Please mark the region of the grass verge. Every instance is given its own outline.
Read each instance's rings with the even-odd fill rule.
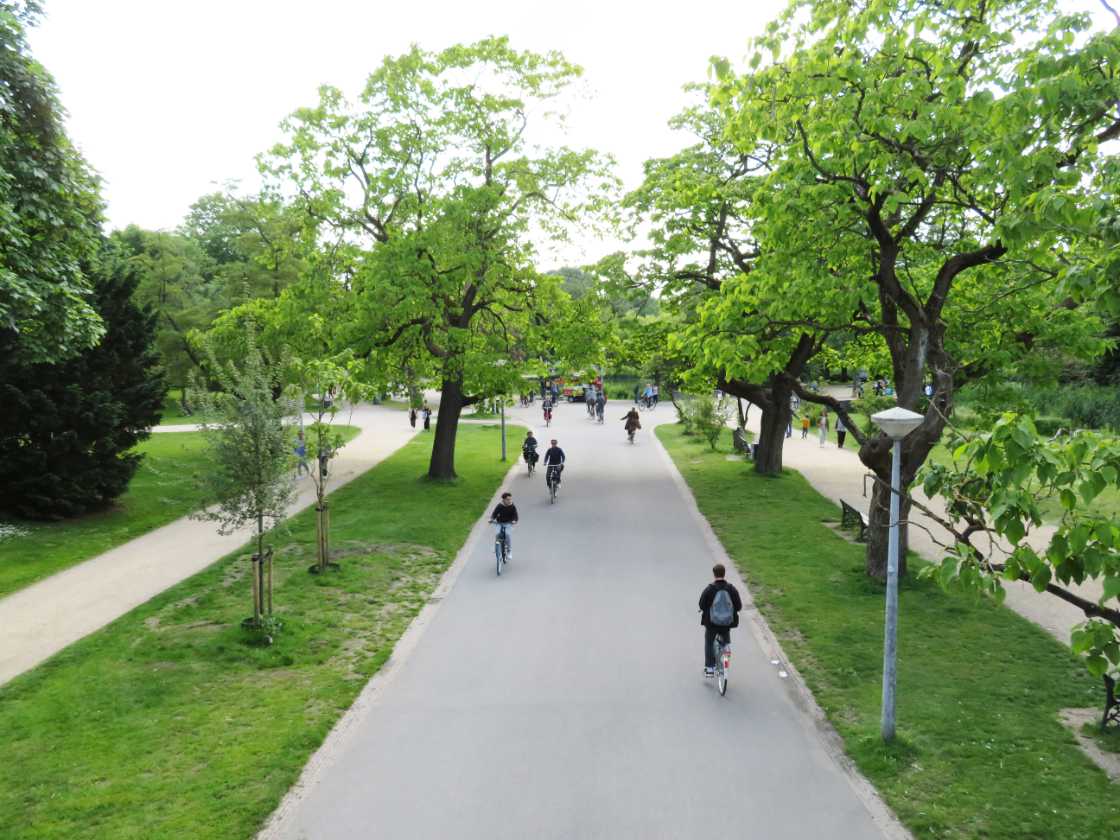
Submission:
[[[250,606],[248,564],[240,553],[230,555],[0,689],[0,835],[9,840],[56,838],[246,838],[252,836],[297,778],[307,759],[389,653],[463,543],[508,467],[494,455],[492,427],[460,427],[456,463],[462,478],[445,484],[423,480],[431,443],[420,438],[331,496],[332,541],[341,571],[316,577],[306,572],[314,557],[315,528],[310,510],[295,517],[270,539],[276,551],[275,612],[285,625],[272,647],[250,646],[238,625]]]
[[[701,509],[749,584],[760,609],[844,741],[849,754],[917,837],[1093,840],[1120,836],[1119,791],[1080,750],[1057,716],[1062,708],[1094,706],[1103,700],[1101,688],[1063,646],[1034,625],[1009,610],[944,593],[932,583],[906,579],[901,583],[898,673],[898,738],[885,746],[879,736],[883,622],[883,587],[864,576],[862,547],[842,539],[821,522],[838,519],[838,509],[814,491],[799,474],[789,471],[781,479],[766,479],[725,456],[730,441],[715,454],[697,437],[684,437],[678,426],[660,426],[656,431],[691,488]]]
[[[192,477],[207,466],[204,442],[201,432],[156,433],[137,447],[145,456],[127,491],[107,510],[72,519],[55,522],[9,521],[17,530],[15,535],[0,539],[0,597],[120,545],[197,510],[201,503],[201,494]],[[356,426],[337,427],[347,442],[360,432]]]

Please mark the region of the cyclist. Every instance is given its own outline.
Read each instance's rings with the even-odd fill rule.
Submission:
[[[531,430],[528,431],[522,447],[523,457],[527,464],[535,464],[539,458],[537,451],[538,443]]]
[[[512,493],[504,492],[501,496],[501,500],[492,513],[489,522],[495,524],[513,525],[519,522],[517,507],[513,504]],[[508,553],[506,558],[512,561],[512,540],[509,528],[506,528],[506,536]]]
[[[632,439],[636,431],[641,428],[640,420],[640,416],[636,408],[632,407],[623,418],[625,421],[625,430],[628,436]]]
[[[704,652],[706,677],[714,676],[716,663],[713,654],[713,641],[718,637],[724,645],[730,645],[730,629],[739,625],[739,613],[742,608],[742,600],[736,588],[725,580],[726,569],[723,564],[718,563],[713,566],[714,581],[703,590],[699,600],[699,606],[702,613],[701,623],[705,628],[705,645]]]
[[[552,417],[553,402],[547,395],[542,402],[542,409],[543,417],[547,427],[550,424]]]
[[[603,422],[606,399],[604,390],[598,390],[595,401],[595,409],[597,420],[601,423]]]
[[[564,451],[559,447],[556,439],[552,439],[550,448],[546,452],[544,458],[546,485],[551,486],[553,480],[559,486],[564,465],[566,459]]]

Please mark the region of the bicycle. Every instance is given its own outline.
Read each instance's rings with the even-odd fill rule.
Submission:
[[[523,456],[527,463],[528,473],[528,477],[531,478],[535,469],[535,465],[537,458],[535,450],[523,450]]]
[[[595,410],[597,422],[600,424],[604,424],[604,407],[600,405],[596,405],[596,412]]]
[[[551,426],[550,425],[552,417],[552,410],[544,410],[544,417],[546,428]]]
[[[497,576],[501,576],[503,567],[509,560],[509,546],[508,523],[497,523],[497,530],[495,544],[496,571]]]
[[[555,504],[559,486],[561,482],[560,475],[560,468],[556,465],[551,465],[547,467],[546,478],[546,483],[549,490],[550,504]]]
[[[716,662],[715,675],[720,696],[726,695],[728,680],[728,675],[730,664],[730,642],[724,643],[723,638],[717,633],[712,643],[712,651]]]

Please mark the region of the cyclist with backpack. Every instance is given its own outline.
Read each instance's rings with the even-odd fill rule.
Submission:
[[[717,563],[712,570],[715,580],[703,590],[699,600],[699,606],[702,613],[701,623],[705,628],[705,677],[714,677],[716,664],[713,652],[713,641],[718,637],[723,645],[730,645],[730,629],[739,625],[739,613],[742,608],[742,600],[736,588],[725,580],[726,569],[723,564]]]
[[[561,476],[566,458],[564,451],[559,447],[556,439],[552,439],[550,448],[546,452],[544,458],[546,485],[550,487],[554,482],[558,488],[561,481]]]

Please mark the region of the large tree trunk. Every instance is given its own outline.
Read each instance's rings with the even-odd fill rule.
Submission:
[[[434,479],[448,480],[456,477],[454,466],[455,445],[460,414],[465,404],[462,381],[444,378],[441,388],[441,395],[434,441],[430,461],[428,477]]]
[[[899,574],[904,576],[906,569],[906,553],[908,545],[908,520],[911,508],[908,492],[918,472],[925,463],[930,452],[940,439],[951,404],[952,383],[950,378],[939,373],[935,374],[936,386],[935,396],[926,412],[924,422],[904,440],[902,448],[900,513],[900,549]],[[892,443],[885,435],[880,434],[868,439],[859,452],[861,460],[878,478],[873,491],[868,519],[869,527],[866,561],[867,575],[885,580],[889,548],[891,459]],[[900,405],[913,410],[919,400],[904,394],[899,401]]]
[[[866,558],[866,574],[880,580],[886,580],[889,550],[890,501],[889,476],[885,485],[879,482],[874,483],[869,513],[868,544]],[[907,497],[900,498],[899,566],[898,571],[900,577],[904,576],[907,570],[906,555],[908,544],[908,529],[905,523],[911,507]]]
[[[761,406],[760,431],[757,448],[755,452],[755,471],[761,475],[776,476],[782,473],[785,433],[791,418],[790,398],[791,394],[790,388],[779,381],[771,386],[772,403],[766,407]]]

